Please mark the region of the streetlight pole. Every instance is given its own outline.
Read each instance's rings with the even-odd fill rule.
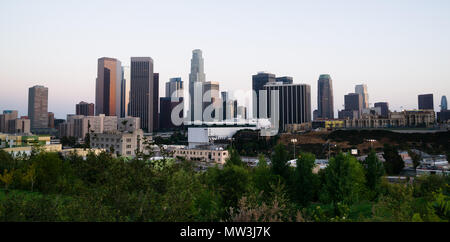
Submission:
[[[294,148],[294,159],[296,159],[296,152],[295,151],[297,139],[291,139],[292,144],[293,142]]]

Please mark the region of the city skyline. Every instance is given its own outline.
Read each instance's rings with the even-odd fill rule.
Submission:
[[[352,91],[355,85],[362,83],[368,85],[371,105],[376,102],[389,102],[391,110],[417,109],[417,94],[434,93],[434,111],[439,111],[440,98],[450,92],[450,48],[447,44],[450,40],[450,17],[447,13],[450,8],[449,1],[381,1],[360,3],[356,1],[344,1],[348,4],[325,1],[313,3],[285,1],[281,4],[258,1],[211,3],[203,1],[158,3],[126,4],[115,2],[108,3],[108,11],[96,12],[97,7],[104,6],[104,1],[95,1],[86,5],[45,1],[27,3],[30,8],[22,9],[21,1],[1,3],[0,12],[0,33],[5,37],[0,40],[0,81],[11,84],[0,90],[0,110],[12,109],[19,110],[20,117],[27,114],[27,88],[36,85],[43,85],[49,88],[48,110],[55,113],[55,118],[65,118],[66,114],[75,112],[75,104],[83,101],[95,103],[96,60],[103,56],[114,57],[127,67],[130,56],[149,56],[153,58],[163,84],[173,77],[179,77],[188,81],[192,49],[202,49],[208,81],[220,81],[221,90],[234,91],[238,89],[251,90],[252,75],[261,71],[292,76],[295,82],[311,85],[312,110],[317,109],[317,77],[324,73],[332,75],[334,94],[334,113],[343,108],[343,96]],[[128,18],[115,20],[109,25],[105,25],[104,20],[122,12],[127,13],[136,12]],[[143,5],[155,7],[154,15],[147,14]],[[124,32],[120,37],[110,39],[110,33]],[[264,36],[253,34],[268,30],[271,34]],[[142,31],[141,27],[151,24],[152,28]],[[193,14],[197,9],[202,12],[201,17]],[[164,93],[164,85],[159,86],[160,93]],[[138,33],[138,39],[128,39]],[[251,102],[246,106],[251,110]],[[289,37],[280,39],[281,35]]]

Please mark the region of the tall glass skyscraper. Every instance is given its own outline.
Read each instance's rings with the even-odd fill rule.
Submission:
[[[369,98],[367,85],[363,84],[359,85],[356,85],[355,88],[355,93],[360,94],[362,97],[363,101],[362,108],[364,109],[368,109],[369,107]]]
[[[418,96],[418,109],[421,110],[434,110],[434,105],[433,94],[424,94]]]
[[[447,99],[445,95],[443,97],[442,95],[441,102],[441,111],[444,111],[448,109]]]
[[[139,117],[141,120],[141,127],[148,132],[153,132],[154,125],[155,115],[157,116],[158,111],[153,104],[154,100],[154,94],[153,90],[155,85],[154,83],[153,60],[149,57],[133,57],[131,58],[130,83],[130,107],[129,112],[130,116],[135,117]]]
[[[269,83],[273,83],[276,82],[276,78],[275,74],[267,73],[263,72],[259,72],[257,75],[253,75],[252,78],[253,101],[253,118],[268,118],[263,116],[267,116],[265,109],[267,109],[265,107],[261,107],[260,92],[261,91],[265,90],[264,86]],[[282,81],[284,80],[279,80]]]
[[[190,114],[190,120],[193,121],[202,120],[202,110],[203,112],[202,105],[203,96],[202,98],[203,92],[203,84],[205,81],[204,64],[204,60],[202,56],[202,51],[199,49],[195,49],[192,56],[191,63],[191,71],[189,75],[189,84],[190,106],[189,110]]]
[[[170,78],[169,82],[166,82],[165,91],[166,98],[167,97],[174,97],[178,98],[179,97],[183,97],[183,83],[181,77],[177,77],[175,78]]]
[[[329,119],[333,119],[334,117],[334,109],[333,88],[331,76],[327,74],[322,74],[324,75],[320,75],[318,82],[318,118]]]
[[[95,105],[96,115],[103,114],[107,116],[120,116],[124,112],[123,109],[124,107],[122,101],[123,100],[122,95],[123,79],[121,62],[116,59],[106,57],[98,59],[98,69],[96,83],[96,99]]]

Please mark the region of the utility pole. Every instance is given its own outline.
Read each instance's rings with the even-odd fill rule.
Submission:
[[[291,139],[291,141],[294,145],[294,159],[296,159],[296,154],[295,150],[297,141],[297,139],[293,138],[295,139]]]

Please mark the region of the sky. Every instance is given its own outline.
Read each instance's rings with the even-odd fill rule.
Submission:
[[[128,66],[131,56],[149,56],[153,58],[155,71],[160,73],[160,96],[164,95],[164,83],[172,77],[182,77],[187,88],[192,50],[197,48],[203,51],[207,81],[219,81],[221,90],[233,91],[238,90],[250,91],[252,75],[263,70],[281,76],[292,76],[295,83],[305,83],[311,86],[313,110],[317,108],[317,80],[320,74],[330,74],[333,80],[335,109],[343,109],[344,95],[353,91],[356,84],[367,83],[370,103],[385,101],[390,103],[391,110],[412,109],[417,108],[417,94],[433,93],[435,107],[438,111],[442,94],[450,97],[450,0],[317,0],[313,1],[289,0],[266,1],[262,0],[230,0],[214,1],[210,0],[118,1],[114,0],[62,1],[0,0],[0,110],[12,109],[19,110],[19,115],[27,115],[28,88],[35,85],[43,85],[49,87],[49,111],[54,112],[57,118],[65,118],[67,113],[75,113],[75,104],[81,101],[95,102],[95,81],[97,73],[97,59],[101,57],[115,57]]]

